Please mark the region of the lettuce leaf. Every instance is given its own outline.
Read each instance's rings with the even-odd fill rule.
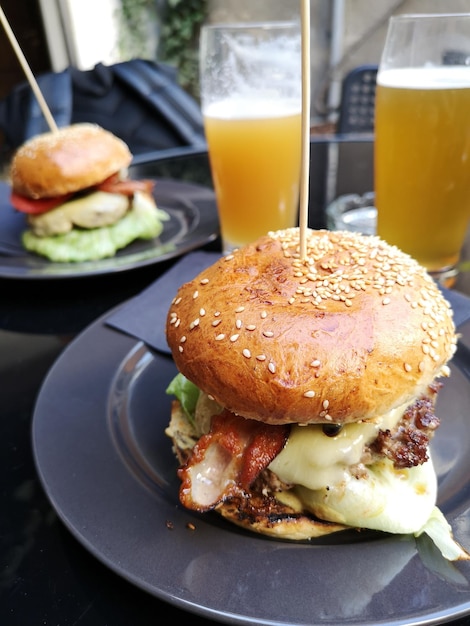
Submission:
[[[445,559],[452,561],[459,560],[470,560],[470,554],[457,543],[453,537],[452,530],[450,525],[443,514],[438,507],[434,507],[433,511],[424,526],[414,535],[417,537],[424,533],[430,537]]]
[[[196,406],[200,392],[199,388],[180,373],[178,373],[170,383],[166,390],[167,395],[174,395],[179,401],[190,423],[194,426],[194,417]]]
[[[23,245],[27,250],[46,257],[55,262],[78,262],[93,261],[114,256],[118,250],[128,245],[136,239],[152,239],[158,237],[163,229],[163,221],[170,219],[167,213],[155,207],[154,203],[147,200],[144,194],[136,193],[132,207],[122,218],[112,225],[93,229],[81,229],[75,228],[65,234],[42,237],[37,236],[30,229],[24,232],[22,238]]]

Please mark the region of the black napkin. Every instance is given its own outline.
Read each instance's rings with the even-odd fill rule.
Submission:
[[[141,340],[148,346],[160,352],[170,353],[166,340],[165,331],[166,317],[172,301],[179,286],[192,279],[200,272],[213,263],[220,257],[220,253],[197,251],[186,255],[169,270],[142,292],[115,311],[106,319],[106,324],[114,328]]]
[[[187,254],[168,271],[142,292],[110,315],[106,320],[106,324],[114,328],[141,340],[148,346],[160,352],[170,353],[165,336],[165,323],[168,310],[179,286],[192,279],[201,271],[213,263],[220,257],[219,253],[198,251]],[[455,324],[460,326],[470,319],[470,298],[463,294],[441,287],[442,292],[453,308]]]

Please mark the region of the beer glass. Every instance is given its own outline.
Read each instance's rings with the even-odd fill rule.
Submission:
[[[470,216],[470,14],[407,14],[391,17],[377,78],[375,121],[375,193],[377,212],[377,234],[417,259],[439,283],[450,286],[455,282],[460,254],[465,238]]]
[[[254,240],[270,231],[292,227],[297,225],[301,160],[301,37],[299,24],[288,22],[270,22],[254,24],[224,24],[204,26],[201,31],[200,50],[200,79],[201,101],[212,176],[216,195],[223,250],[224,254]]]

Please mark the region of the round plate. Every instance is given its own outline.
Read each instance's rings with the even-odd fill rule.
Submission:
[[[39,475],[52,504],[69,530],[99,559],[130,582],[164,600],[186,610],[225,622],[278,625],[330,625],[343,623],[367,625],[432,624],[470,613],[470,562],[446,562],[426,537],[396,536],[378,533],[339,533],[318,541],[299,543],[275,540],[245,532],[213,514],[198,515],[182,508],[178,501],[177,465],[164,431],[169,419],[171,398],[164,392],[176,370],[171,358],[150,352],[143,343],[109,328],[102,319],[93,324],[69,345],[47,376],[38,398],[33,421],[33,445]],[[464,353],[455,357],[451,376],[439,394],[437,412],[443,420],[433,444],[433,455],[439,478],[439,506],[451,524],[458,541],[470,548],[470,439],[468,435],[469,379],[470,358]],[[470,330],[468,323],[461,333],[469,344]]]
[[[0,277],[5,278],[47,279],[80,277],[128,270],[164,261],[176,257],[216,239],[219,229],[215,198],[213,190],[199,185],[179,182],[166,179],[157,179],[154,190],[154,196],[159,207],[165,210],[170,216],[170,220],[163,223],[164,229],[160,237],[150,241],[139,240],[122,249],[113,257],[96,261],[76,263],[56,263],[24,250],[21,243],[21,234],[26,227],[25,216],[13,209],[9,202],[9,187],[5,184],[0,185]]]

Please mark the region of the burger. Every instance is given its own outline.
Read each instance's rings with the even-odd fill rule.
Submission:
[[[94,124],[82,123],[61,128],[57,131],[36,135],[18,148],[13,156],[10,169],[11,203],[15,209],[25,214],[28,226],[22,236],[22,243],[27,250],[59,262],[73,262],[97,260],[115,255],[117,251],[137,239],[151,239],[159,236],[168,217],[164,211],[158,209],[152,196],[153,182],[130,180],[126,171],[133,157],[127,145],[113,134]]]
[[[169,310],[166,327],[167,339],[178,373],[166,391],[173,396],[171,418],[166,430],[178,459],[179,499],[184,506],[201,514],[213,510],[238,526],[268,536],[299,541],[349,529],[368,529],[399,534],[429,534],[447,559],[468,559],[470,555],[454,541],[450,526],[436,506],[437,480],[429,445],[440,423],[435,411],[437,393],[450,371],[448,363],[457,348],[452,309],[426,271],[412,258],[377,237],[353,233],[307,230],[303,243],[297,228],[273,232],[225,257],[179,288]]]

